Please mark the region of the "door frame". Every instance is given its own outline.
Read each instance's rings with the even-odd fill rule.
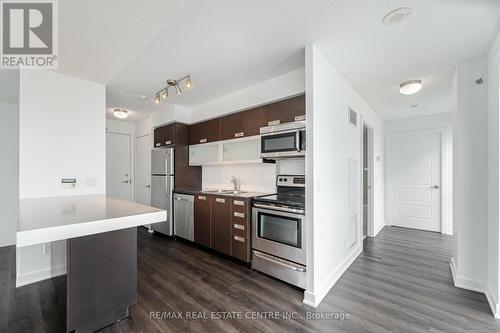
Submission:
[[[387,224],[391,226],[392,216],[392,171],[391,169],[393,156],[392,158],[391,148],[394,138],[398,138],[405,137],[409,135],[436,134],[440,134],[441,140],[441,194],[440,198],[441,202],[441,234],[453,235],[452,200],[453,163],[452,156],[452,133],[450,128],[442,127],[438,128],[391,132],[386,135],[386,172],[385,176],[386,180],[386,208]]]
[[[130,157],[129,163],[130,177],[130,189],[131,193],[130,197],[132,202],[135,202],[135,138],[133,134],[134,133],[128,133],[110,130],[106,129],[106,135],[109,134],[128,136],[129,137]],[[106,150],[106,158],[108,153]]]
[[[148,148],[150,152],[149,158],[151,162],[151,150],[151,146],[155,143],[153,143],[151,134],[149,133],[143,133],[143,134],[136,136],[134,136],[134,145],[133,149],[134,153],[133,158],[133,162],[134,168],[133,166],[134,174],[134,178],[137,179],[136,170],[136,162],[137,164],[136,157],[137,143],[139,138],[142,138],[148,136],[149,138],[149,143]],[[135,194],[136,190],[136,182],[134,181],[133,191],[134,193],[134,203],[136,198]],[[150,163],[149,173],[149,177],[151,177],[151,165]]]
[[[368,217],[367,222],[367,237],[375,237],[374,218],[374,131],[374,127],[368,122],[362,119],[361,120],[361,161],[360,165],[361,179],[360,203],[361,229],[361,238],[363,238],[362,232],[363,228],[364,218],[364,180],[364,139],[363,141],[364,133],[364,128],[365,126],[368,130],[368,185],[370,189],[368,197],[368,206],[367,213]]]

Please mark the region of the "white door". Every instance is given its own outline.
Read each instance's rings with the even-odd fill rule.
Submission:
[[[391,167],[390,171],[391,183],[391,225],[440,232],[441,228],[441,138],[440,133],[420,133],[418,134],[409,134],[402,136],[395,136],[391,138]]]
[[[107,192],[108,196],[116,197],[128,200],[132,200],[131,158],[131,136],[126,134],[121,134],[108,132],[107,135],[106,145],[107,149],[106,152],[107,170],[106,174]]]
[[[135,157],[135,201],[142,204],[149,205],[151,204],[151,149],[150,134],[139,137],[136,138]]]

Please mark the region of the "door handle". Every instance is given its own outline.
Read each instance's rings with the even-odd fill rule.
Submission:
[[[129,183],[129,180],[124,180],[126,181],[121,181],[121,183]]]
[[[428,187],[431,189],[439,189],[441,188],[437,185],[433,185],[433,186]]]
[[[147,185],[144,187],[148,188],[151,188],[151,185]]]

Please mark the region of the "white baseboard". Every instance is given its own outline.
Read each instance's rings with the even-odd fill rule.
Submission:
[[[66,274],[66,266],[56,266],[56,267],[44,269],[23,274],[18,274],[16,277],[16,287],[19,287],[34,283],[45,280],[62,275]]]
[[[386,226],[385,223],[382,223],[377,225],[376,224],[373,237],[376,237],[381,230]]]
[[[15,237],[13,238],[6,238],[0,239],[0,247],[11,246],[16,244],[16,239]]]
[[[454,286],[458,288],[469,290],[481,293],[483,293],[486,297],[494,317],[500,319],[500,307],[498,303],[496,303],[495,298],[485,282],[480,281],[473,279],[465,277],[459,275],[457,271],[456,264],[452,256],[450,263],[450,267],[453,279]]]
[[[305,291],[303,303],[313,307],[317,307],[335,284],[338,280],[345,272],[362,252],[362,243],[359,243],[350,253],[337,267],[324,281],[321,285],[316,292]]]

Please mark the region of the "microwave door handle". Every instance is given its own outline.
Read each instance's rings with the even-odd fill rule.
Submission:
[[[301,132],[297,131],[295,133],[295,149],[298,153],[300,150],[300,133]]]

